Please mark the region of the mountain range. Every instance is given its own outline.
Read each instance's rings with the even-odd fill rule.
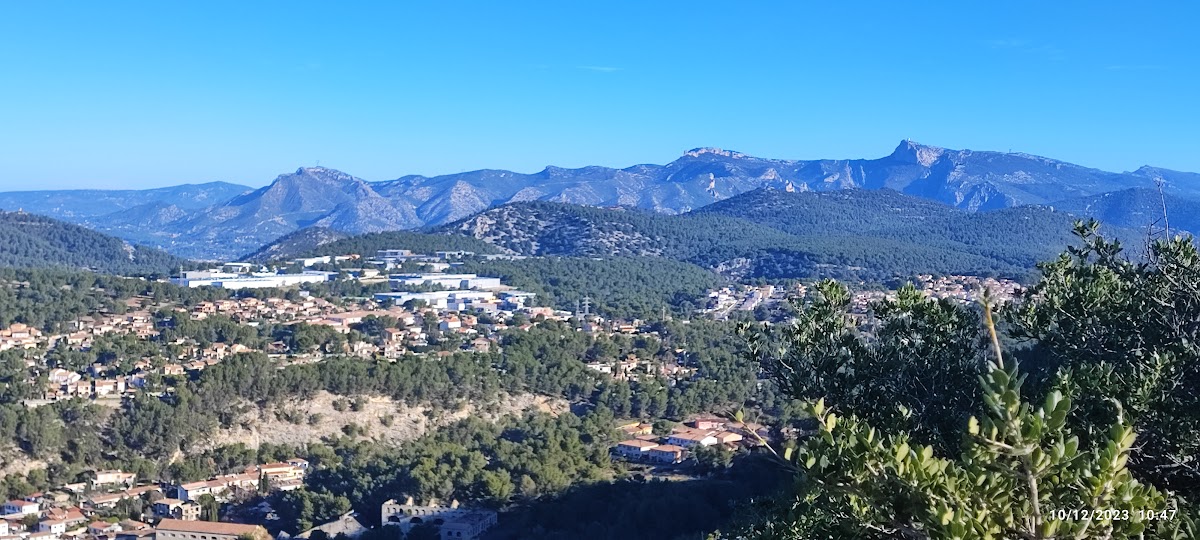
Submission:
[[[1161,213],[1161,202],[1141,195],[1159,185],[1170,199],[1185,205],[1200,199],[1200,175],[1146,166],[1132,172],[1107,172],[1029,154],[945,149],[905,140],[889,155],[875,159],[788,160],[759,158],[716,148],[697,148],[665,165],[637,165],[621,169],[594,166],[572,169],[549,167],[532,175],[494,169],[439,176],[404,176],[394,180],[370,182],[330,168],[312,167],[282,175],[258,190],[225,182],[145,190],[104,191],[100,190],[0,192],[0,208],[18,208],[82,224],[131,241],[159,247],[179,255],[204,259],[233,258],[251,252],[280,237],[311,226],[353,234],[434,226],[450,223],[503,204],[536,200],[606,207],[633,207],[666,214],[686,213],[741,194],[764,188],[785,192],[888,189],[970,212],[985,212],[1028,205],[1048,205],[1081,213],[1116,214],[1122,226],[1144,226]],[[1123,206],[1117,200],[1128,200],[1129,212],[1103,211]]]

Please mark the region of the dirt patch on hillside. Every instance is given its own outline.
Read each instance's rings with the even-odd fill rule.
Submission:
[[[568,403],[560,399],[530,394],[506,395],[489,404],[481,405],[466,403],[453,410],[436,410],[423,406],[410,406],[385,397],[363,397],[358,410],[354,410],[355,398],[341,397],[322,391],[311,398],[259,409],[255,407],[241,417],[235,427],[218,429],[196,451],[239,443],[255,449],[264,443],[294,445],[319,441],[323,437],[344,435],[344,426],[355,425],[363,430],[359,437],[395,443],[413,440],[433,429],[472,416],[494,422],[506,415],[537,411],[556,415],[570,409]],[[335,406],[335,401],[342,401],[344,411]]]
[[[14,446],[6,445],[0,445],[0,478],[10,474],[15,474],[26,475],[31,471],[37,469],[45,469],[49,464],[45,461],[31,458]]]

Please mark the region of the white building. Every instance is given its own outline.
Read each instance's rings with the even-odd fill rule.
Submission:
[[[421,301],[431,308],[442,310],[464,310],[473,304],[490,302],[495,299],[495,293],[488,291],[434,291],[432,292],[404,292],[378,293],[374,295],[375,300],[381,301],[389,300],[398,305],[402,305],[409,301]]]
[[[49,533],[55,536],[61,536],[67,531],[67,522],[64,520],[45,520],[38,523],[38,532]]]
[[[390,282],[393,287],[438,286],[448,289],[481,289],[496,288],[501,286],[501,278],[481,277],[471,273],[457,274],[429,273],[419,273],[417,274],[399,274],[390,276]]]
[[[230,289],[257,288],[277,288],[288,287],[308,283],[319,283],[331,280],[337,274],[330,272],[307,271],[297,274],[277,274],[267,273],[237,274],[203,271],[205,272],[185,272],[181,278],[172,278],[171,282],[184,287],[196,287],[209,286]]]
[[[714,433],[702,431],[686,430],[676,432],[671,434],[668,439],[668,444],[686,448],[690,448],[694,446],[700,446],[705,447],[717,444],[719,441]]]
[[[1,515],[11,515],[15,514],[24,515],[35,515],[39,513],[40,509],[38,503],[21,500],[11,500],[3,504]]]
[[[644,460],[648,458],[650,450],[659,446],[657,443],[636,439],[632,439],[618,443],[615,449],[616,453],[625,458],[631,460]]]

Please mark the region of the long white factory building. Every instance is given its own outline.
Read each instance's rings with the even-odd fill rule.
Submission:
[[[255,273],[248,274],[220,271],[209,270],[183,272],[181,277],[169,279],[176,285],[187,287],[196,287],[209,286],[230,289],[257,288],[280,288],[309,283],[316,283],[328,281],[337,274],[329,272],[308,271],[297,274]]]

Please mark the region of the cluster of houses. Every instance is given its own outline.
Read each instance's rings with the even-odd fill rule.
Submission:
[[[618,443],[612,450],[616,456],[631,462],[643,462],[667,465],[678,464],[687,458],[689,451],[699,448],[719,445],[732,450],[744,444],[757,445],[758,440],[768,435],[764,426],[750,423],[732,422],[713,416],[701,416],[674,428],[665,436],[653,435],[653,425],[639,421],[618,427],[629,438]]]
[[[200,302],[191,308],[190,313],[193,318],[199,320],[218,314],[226,316],[237,322],[251,322],[263,320],[282,322],[308,320],[338,311],[338,307],[323,298],[307,296],[295,301],[276,297],[262,299],[249,297]]]
[[[468,351],[489,352],[495,348],[495,339],[487,337],[508,326],[503,324],[480,325],[478,316],[473,314],[423,309],[412,311],[396,306],[385,309],[359,310],[332,314],[308,321],[309,324],[326,326],[343,333],[348,333],[355,326],[369,317],[391,317],[397,321],[397,327],[383,329],[381,343],[359,342],[347,345],[346,354],[364,357],[381,356],[385,358],[397,358],[415,349],[428,346],[430,337],[426,331],[430,326],[436,327],[439,332],[461,335]],[[429,320],[436,321],[431,325],[425,323]]]
[[[732,285],[709,291],[705,306],[700,311],[721,320],[727,319],[732,311],[754,311],[758,306],[784,301],[790,293],[794,293],[798,289],[790,289],[768,285],[757,286],[739,285]],[[803,287],[798,290],[803,294]]]
[[[17,348],[23,349],[36,347],[42,343],[42,332],[36,328],[34,328],[22,323],[14,323],[7,328],[0,330],[0,350],[5,350]]]
[[[629,354],[622,358],[611,360],[598,360],[585,364],[589,369],[612,376],[616,380],[621,380],[625,381],[638,380],[644,377],[655,378],[660,376],[672,379],[689,379],[699,371],[697,367],[689,364],[687,357],[687,351],[683,349],[676,349],[673,355],[666,359],[658,359],[654,360],[641,358],[633,354]]]
[[[91,346],[96,336],[112,333],[132,333],[144,339],[158,334],[150,313],[146,311],[137,311],[132,313],[89,316],[84,316],[68,324],[69,332],[61,334],[48,334],[22,323],[13,323],[8,327],[0,330],[0,350],[15,349],[31,349],[39,347],[53,347],[62,342],[69,346],[86,348]]]
[[[295,490],[300,488],[309,469],[308,461],[296,458],[282,462],[251,466],[241,473],[214,477],[207,480],[173,485],[137,485],[136,475],[119,470],[99,471],[87,482],[65,485],[52,492],[34,494],[23,499],[7,501],[0,508],[0,540],[236,540],[246,534],[265,540],[270,537],[261,526],[201,521],[200,498],[207,495],[219,502],[230,501],[240,493]],[[147,499],[152,501],[148,515],[158,521],[156,525],[130,520],[118,521],[101,519],[122,502],[131,499]]]
[[[241,492],[263,491],[264,486],[268,491],[291,491],[302,487],[304,478],[309,468],[308,462],[299,458],[294,458],[284,462],[272,463],[249,467],[241,473],[222,475],[200,481],[180,484],[174,488],[175,498],[165,499],[169,504],[183,506],[197,501],[207,494],[220,502],[226,502]]]
[[[927,296],[938,299],[947,299],[962,303],[977,303],[986,291],[994,301],[1001,303],[1010,302],[1019,296],[1023,290],[1020,284],[1012,280],[963,275],[936,276],[925,274],[917,276],[914,285]],[[881,290],[859,290],[852,293],[849,312],[860,317],[869,313],[872,304],[888,299],[895,299],[895,291]]]
[[[969,303],[973,303],[979,301],[984,291],[988,291],[994,300],[1003,303],[1011,301],[1021,294],[1023,288],[1019,283],[1013,280],[961,275],[936,276],[924,274],[917,276],[915,285],[929,296],[936,298],[947,298]]]

